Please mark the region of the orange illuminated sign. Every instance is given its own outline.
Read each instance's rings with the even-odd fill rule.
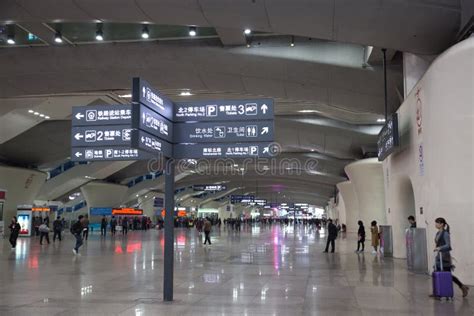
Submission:
[[[120,208],[118,209],[112,209],[112,215],[143,215],[143,210],[139,209],[129,208]]]
[[[50,210],[50,208],[48,207],[33,207],[32,206],[31,211],[36,212],[49,212]]]

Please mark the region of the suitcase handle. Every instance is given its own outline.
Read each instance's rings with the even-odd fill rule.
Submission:
[[[440,270],[443,271],[443,267],[442,252],[440,251],[438,251],[440,263]]]

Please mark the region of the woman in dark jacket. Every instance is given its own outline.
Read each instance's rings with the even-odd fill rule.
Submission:
[[[12,219],[12,223],[9,226],[11,233],[9,240],[12,246],[12,250],[14,250],[16,247],[17,239],[21,228],[17,220],[16,216],[15,215]]]
[[[365,228],[362,221],[360,219],[358,222],[359,227],[358,232],[358,237],[357,248],[356,252],[364,252],[365,244],[365,236],[366,238]]]
[[[435,239],[436,248],[433,251],[441,253],[442,261],[443,271],[452,271],[454,267],[452,263],[450,252],[452,250],[451,246],[450,237],[450,230],[449,226],[444,218],[439,217],[435,221],[435,225],[438,230]],[[469,287],[463,284],[456,276],[452,275],[453,282],[458,285],[462,292],[464,297],[468,296],[469,291]],[[440,272],[441,269],[441,265],[438,254],[435,261],[435,269]]]

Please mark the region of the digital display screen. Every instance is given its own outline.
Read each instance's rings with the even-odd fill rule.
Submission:
[[[378,148],[378,160],[383,161],[387,157],[398,149],[400,145],[399,137],[398,124],[398,114],[394,113],[388,120],[384,126],[381,130],[378,136],[377,146]]]
[[[19,214],[18,216],[17,214],[17,219],[20,226],[20,230],[19,235],[23,235],[28,236],[30,235],[31,220],[31,216],[27,214]]]

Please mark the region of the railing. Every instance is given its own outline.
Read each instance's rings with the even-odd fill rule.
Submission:
[[[160,170],[159,172],[147,174],[142,176],[140,176],[128,182],[127,185],[130,188],[134,186],[143,181],[148,180],[152,180],[157,178],[161,176],[162,174],[162,172]]]
[[[77,162],[67,161],[65,162],[59,166],[53,169],[48,172],[49,176],[48,175],[48,180],[53,178],[61,174],[77,165],[88,164],[88,162]]]

